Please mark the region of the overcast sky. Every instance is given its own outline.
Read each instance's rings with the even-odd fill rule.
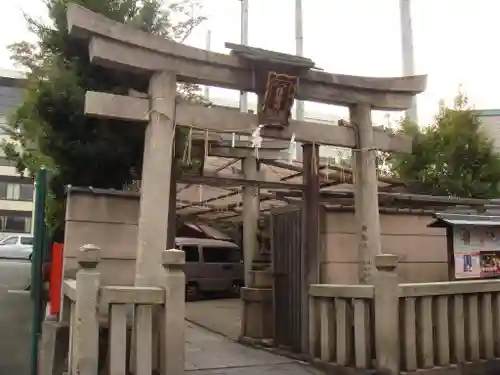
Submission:
[[[476,108],[500,108],[500,97],[497,92],[500,85],[500,54],[496,43],[500,30],[500,0],[413,0],[412,9],[416,72],[429,75],[427,91],[418,98],[420,122],[431,121],[441,97],[450,101],[461,84]],[[379,76],[401,76],[399,13],[399,0],[303,0],[305,56],[311,58],[322,68],[329,72],[358,75]],[[249,35],[249,45],[289,53],[295,53],[294,26],[294,0],[250,0]],[[194,33],[188,43],[204,48],[207,29],[212,29],[212,50],[224,52],[224,41],[240,42],[240,0],[204,0],[205,6],[203,12],[210,19]],[[4,0],[0,6],[0,68],[13,68],[6,46],[12,42],[31,38],[22,15],[22,10],[42,18],[45,14],[41,0]],[[307,103],[306,110],[334,111],[343,116],[346,112],[341,109],[332,109]],[[237,99],[237,93],[225,94],[218,90],[213,95]]]

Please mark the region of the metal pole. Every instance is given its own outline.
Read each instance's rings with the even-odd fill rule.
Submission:
[[[295,0],[295,30],[296,52],[296,56],[304,56],[303,45],[303,29],[302,0]],[[296,119],[300,121],[304,120],[304,102],[300,101],[296,101]]]
[[[406,76],[410,76],[415,74],[414,61],[414,51],[413,38],[411,14],[411,0],[400,0],[400,11],[401,33],[401,45],[402,53],[403,75]],[[411,107],[406,112],[407,119],[415,123],[418,121],[417,102],[415,97],[413,97]]]
[[[211,50],[211,30],[208,30],[206,36],[206,50],[209,51]],[[204,90],[204,94],[205,100],[209,101],[210,99],[210,88],[209,86],[205,86]]]
[[[35,221],[34,226],[34,243],[32,257],[31,284],[31,295],[33,303],[32,328],[31,335],[31,352],[30,375],[37,375],[38,371],[38,344],[41,332],[42,310],[43,305],[42,294],[43,283],[42,280],[42,268],[44,253],[44,248],[46,244],[45,235],[46,230],[45,223],[45,203],[47,184],[47,170],[43,168],[39,170],[36,179],[35,192],[36,196],[35,200],[34,217]]]
[[[249,8],[248,0],[241,0],[241,45],[248,45],[248,6]],[[239,103],[240,111],[246,113],[248,112],[248,93],[241,91],[240,94],[240,101]]]
[[[297,56],[304,56],[303,45],[303,19],[302,4],[302,0],[295,0],[295,31],[296,53]],[[297,121],[303,121],[305,116],[304,114],[305,110],[303,101],[296,100],[295,104],[296,108],[296,113],[295,113]],[[297,143],[297,147],[295,149],[295,155],[292,156],[294,160],[302,161],[302,152],[296,151],[302,149],[301,144]]]
[[[248,186],[243,188],[243,253],[245,273],[244,282],[245,280],[245,286],[249,287],[251,282],[250,277],[254,259],[259,254],[259,249],[257,240],[258,224],[260,213],[259,188],[255,186],[252,187]],[[241,0],[241,45],[248,45],[248,37],[249,27],[248,16],[249,0]],[[242,159],[242,165],[245,177],[251,179],[255,179],[259,168],[259,163],[255,156],[249,156]],[[248,113],[248,94],[242,91],[240,94],[240,111],[244,113]]]

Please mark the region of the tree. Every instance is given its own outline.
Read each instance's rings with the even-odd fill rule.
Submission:
[[[499,196],[500,170],[500,156],[494,151],[493,144],[480,130],[480,123],[473,111],[468,105],[467,98],[460,92],[455,99],[454,106],[449,108],[442,103],[434,125],[423,128],[408,122],[403,122],[400,132],[413,137],[413,154],[389,155],[388,162],[394,175],[404,180],[408,185],[411,192],[418,193],[451,196],[483,198],[493,198]]]
[[[92,118],[84,116],[84,94],[88,90],[127,94],[129,89],[147,93],[147,83],[133,75],[126,76],[90,64],[87,45],[68,36],[67,29],[66,11],[69,3],[77,3],[114,20],[131,24],[145,31],[160,35],[182,43],[205,18],[194,16],[194,10],[201,6],[194,0],[177,1],[164,8],[161,0],[45,0],[51,24],[46,25],[30,17],[26,17],[30,29],[37,37],[36,43],[20,42],[10,46],[13,60],[28,70],[27,82],[23,103],[11,116],[7,130],[13,139],[2,146],[8,158],[17,162],[19,172],[27,170],[33,176],[43,165],[51,171],[49,202],[47,207],[49,226],[55,234],[60,236],[63,228],[64,189],[66,185],[121,189],[125,184],[140,178],[141,173],[144,138],[144,125]],[[191,100],[201,100],[199,86],[179,85],[179,93]]]

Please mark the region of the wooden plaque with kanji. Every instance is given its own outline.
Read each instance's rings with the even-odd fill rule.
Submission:
[[[291,109],[293,105],[297,89],[297,77],[285,74],[281,74],[274,72],[269,72],[264,99],[262,106],[259,110],[259,123],[265,125],[272,125],[287,126],[289,123],[291,115]]]

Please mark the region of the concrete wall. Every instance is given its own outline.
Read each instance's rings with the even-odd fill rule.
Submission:
[[[67,197],[64,260],[64,271],[65,277],[74,277],[77,269],[76,253],[81,246],[91,243],[101,247],[101,260],[98,267],[101,272],[101,285],[133,285],[135,273],[135,263],[139,210],[139,196],[134,193],[111,192],[107,193],[100,193],[82,192],[76,189],[71,189]]]
[[[448,280],[448,270],[446,236],[446,229],[425,227],[432,221],[431,215],[397,214],[381,213],[380,220],[383,252],[397,255],[399,259],[398,272],[401,282],[435,282]],[[351,284],[358,284],[358,259],[355,221],[353,212],[337,212],[327,211],[323,230],[321,276],[322,283]]]
[[[65,277],[74,277],[77,269],[76,252],[82,245],[90,243],[97,245],[101,248],[101,261],[99,265],[101,272],[103,285],[133,285],[135,270],[135,258],[139,210],[139,198],[137,194],[120,192],[94,193],[73,188],[68,194],[67,200],[64,263]],[[448,280],[448,269],[445,230],[440,228],[426,228],[432,219],[430,215],[390,214],[380,213],[383,252],[398,255],[399,259],[398,272],[400,276],[400,282],[432,282]],[[323,228],[322,243],[321,280],[324,283],[354,284],[358,282],[358,264],[355,222],[353,212],[338,212],[326,211]]]

